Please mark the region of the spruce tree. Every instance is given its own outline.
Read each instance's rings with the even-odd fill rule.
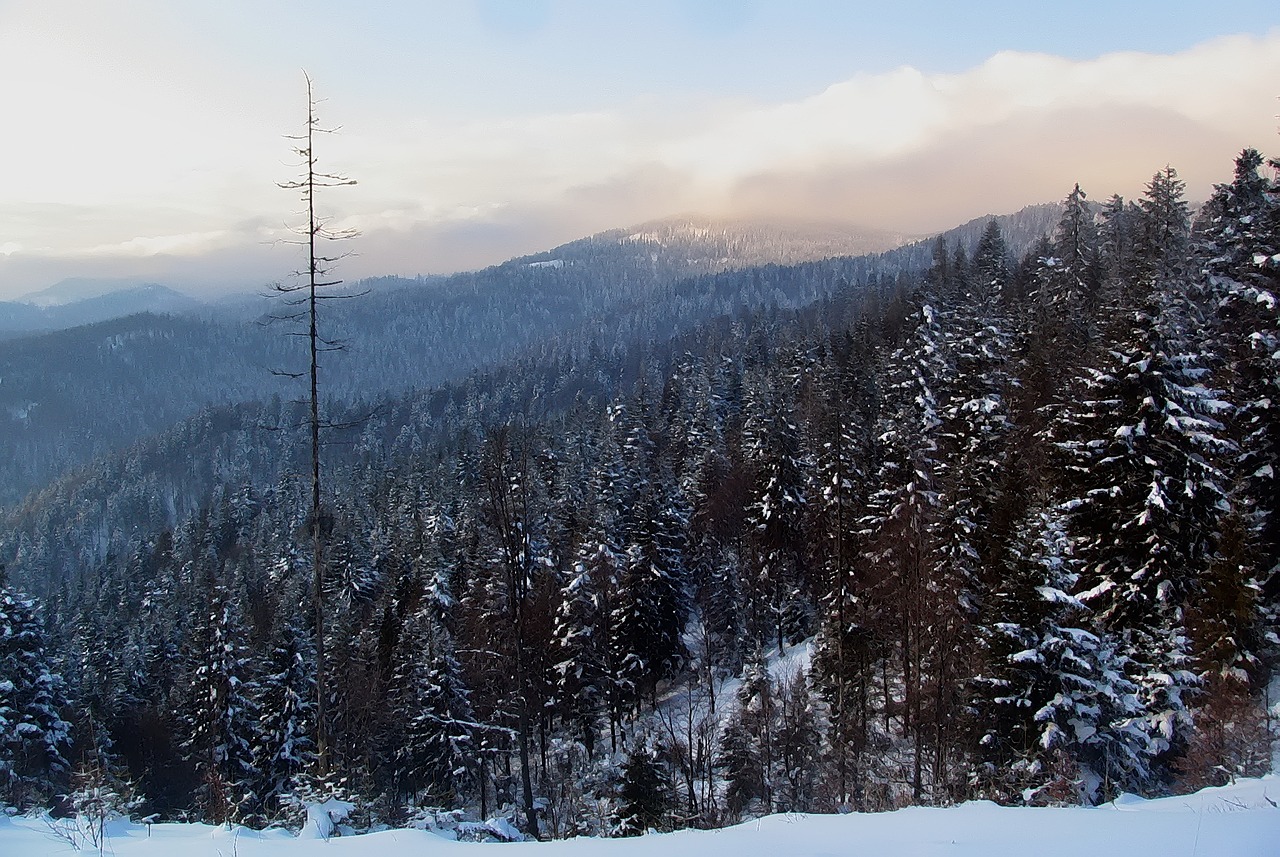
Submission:
[[[193,667],[182,717],[188,729],[183,747],[196,770],[198,781],[196,803],[205,821],[216,824],[250,819],[260,812],[259,777],[255,748],[263,746],[252,677],[251,656],[243,643],[244,632],[238,606],[224,586],[218,586],[192,635],[190,656]]]
[[[625,837],[640,835],[651,829],[666,830],[670,825],[669,815],[673,799],[670,775],[656,748],[652,746],[648,738],[641,738],[632,748],[622,766],[617,805],[614,814],[614,835]]]
[[[1216,390],[1206,384],[1209,359],[1195,323],[1197,307],[1185,275],[1188,221],[1177,176],[1170,168],[1156,175],[1140,205],[1143,214],[1139,272],[1121,316],[1129,324],[1069,391],[1053,433],[1068,471],[1068,526],[1082,570],[1080,598],[1095,611],[1103,628],[1118,637],[1145,708],[1151,755],[1164,762],[1176,752],[1188,728],[1186,692],[1195,684],[1184,611],[1212,557],[1223,511],[1229,507],[1227,478],[1218,464],[1232,448],[1221,419],[1229,409]],[[1157,765],[1157,778],[1167,772]]]
[[[1068,803],[1106,798],[1144,769],[1147,744],[1136,687],[1125,675],[1126,664],[1109,632],[1095,627],[1089,609],[1071,593],[1077,589],[1079,575],[1060,510],[1036,506],[1019,523],[1018,534],[1005,560],[999,580],[985,598],[979,632],[985,655],[984,670],[973,680],[975,720],[984,726],[973,750],[970,780],[977,795],[1007,803]]]
[[[0,801],[23,810],[45,804],[57,793],[67,787],[70,772],[71,726],[62,716],[68,707],[62,677],[53,669],[45,632],[38,617],[35,602],[22,596],[9,586],[4,566],[0,563]]]
[[[255,754],[259,777],[259,796],[268,819],[281,811],[282,798],[293,793],[301,775],[310,770],[315,761],[314,722],[314,677],[312,673],[313,660],[304,634],[292,623],[285,623],[274,641],[259,686],[258,708],[261,713]]]

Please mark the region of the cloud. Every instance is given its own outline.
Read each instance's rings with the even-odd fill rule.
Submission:
[[[344,133],[319,140],[322,168],[351,174],[360,184],[323,193],[318,202],[336,227],[362,231],[344,276],[447,271],[493,263],[589,233],[673,213],[749,214],[844,220],[910,232],[938,230],[961,220],[1063,197],[1076,180],[1096,199],[1116,192],[1135,197],[1152,172],[1170,162],[1180,170],[1194,199],[1231,174],[1231,159],[1243,146],[1272,147],[1276,141],[1276,80],[1280,80],[1280,30],[1265,37],[1236,36],[1209,41],[1176,55],[1114,53],[1083,62],[1034,53],[1002,52],[959,74],[929,74],[911,67],[856,76],[794,101],[773,103],[657,96],[605,109],[481,118],[346,110]],[[57,87],[89,82],[75,99],[52,103],[33,90],[6,106],[29,126],[45,110],[44,133],[0,139],[0,163],[25,165],[6,170],[0,277],[10,290],[38,288],[56,275],[141,274],[188,284],[251,287],[283,277],[295,263],[279,242],[301,204],[274,184],[291,176],[276,106],[243,91],[210,90],[171,112],[179,91],[130,65],[115,79],[90,55],[48,70]],[[1,64],[34,60],[42,42],[37,38]],[[85,121],[102,128],[95,136],[76,135]]]
[[[1061,197],[1076,179],[1090,184],[1098,195],[1139,193],[1146,178],[1167,162],[1179,167],[1196,196],[1230,174],[1230,159],[1243,145],[1265,146],[1275,138],[1275,80],[1280,79],[1280,30],[1264,38],[1232,37],[1212,41],[1175,56],[1117,53],[1082,62],[1040,54],[1004,52],[961,74],[930,75],[913,68],[860,75],[793,103],[647,101],[608,112],[539,115],[435,128],[432,134],[407,132],[379,161],[371,185],[391,183],[412,203],[397,210],[419,230],[437,224],[447,230],[460,209],[508,229],[520,213],[557,211],[556,222],[584,222],[601,229],[645,218],[663,204],[669,212],[698,208],[719,213],[785,211],[799,215],[860,221],[916,231],[940,228],[952,219]]]
[[[226,243],[230,233],[226,230],[215,230],[208,232],[200,232],[171,235],[147,236],[135,237],[123,242],[88,248],[80,252],[87,256],[123,256],[140,257],[162,255],[196,255],[206,253]]]
[[[694,200],[687,194],[688,177],[659,164],[647,164],[600,182],[576,185],[546,198],[451,211],[429,219],[412,220],[399,212],[390,213],[381,227],[376,223],[357,223],[363,230],[355,244],[357,256],[343,263],[344,276],[355,277],[392,273],[410,275],[426,271],[441,272],[473,269],[491,265],[513,256],[531,254],[607,228],[655,218],[690,209]]]
[[[769,187],[784,201],[806,194],[817,213],[828,216],[839,210],[860,219],[882,213],[884,203],[898,210],[892,189],[917,211],[916,223],[935,221],[934,204],[953,210],[959,200],[1036,202],[1048,173],[1062,186],[1084,173],[1129,188],[1167,161],[1181,166],[1203,193],[1210,180],[1230,171],[1228,158],[1243,145],[1264,145],[1274,138],[1275,95],[1271,84],[1280,77],[1280,33],[1264,39],[1237,37],[1218,40],[1177,56],[1117,54],[1082,63],[1036,54],[1002,53],[964,74],[928,76],[912,68],[845,81],[801,102],[743,110],[701,134],[673,142],[666,150],[669,161],[730,188],[731,199],[765,207]],[[850,186],[847,192],[822,192],[822,183]],[[1145,163],[1135,177],[1121,174],[1137,162]],[[785,187],[789,177],[800,181],[797,187]],[[897,219],[911,221],[905,211]]]
[[[1226,130],[1195,122],[1175,112],[1151,107],[1109,107],[1018,112],[991,124],[958,131],[902,154],[872,161],[842,160],[759,172],[734,183],[729,208],[744,212],[800,215],[818,212],[917,234],[937,230],[983,215],[1009,212],[1031,203],[1063,199],[1077,181],[1092,198],[1103,199],[1114,193],[1136,198],[1154,172],[1169,163],[1180,169],[1184,178],[1193,178],[1188,191],[1193,200],[1206,198],[1213,181],[1230,179],[1232,159],[1246,141]]]

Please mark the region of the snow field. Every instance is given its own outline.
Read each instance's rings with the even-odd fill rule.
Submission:
[[[158,824],[150,827],[121,821],[110,825],[103,853],[123,857],[428,857],[512,849],[525,857],[727,857],[838,857],[1100,857],[1116,855],[1135,857],[1280,857],[1280,778],[1274,775],[1183,796],[1149,800],[1127,796],[1097,808],[1008,808],[982,801],[944,809],[915,807],[882,814],[818,815],[775,815],[716,831],[685,831],[614,840],[584,838],[552,842],[487,845],[454,842],[432,833],[415,830],[389,830],[357,836],[321,838],[313,832],[297,837],[283,831],[259,831],[194,824]],[[55,834],[44,818],[0,818],[0,855],[7,857],[52,857],[78,853],[71,843]],[[96,853],[93,843],[81,842],[81,853]]]

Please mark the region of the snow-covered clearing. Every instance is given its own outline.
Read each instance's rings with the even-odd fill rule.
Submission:
[[[1004,808],[980,802],[947,809],[912,808],[890,813],[861,815],[777,815],[718,831],[686,831],[618,840],[585,839],[505,845],[460,843],[418,830],[395,830],[331,839],[190,824],[140,825],[121,822],[111,825],[103,853],[124,857],[246,857],[427,857],[513,849],[530,857],[751,857],[834,857],[840,855],[903,857],[942,855],[949,857],[1101,857],[1107,855],[1178,857],[1264,857],[1280,853],[1280,777],[1274,775],[1184,796],[1148,801],[1127,797],[1097,808]],[[47,822],[37,818],[0,819],[0,854],[10,857],[41,857],[76,853],[72,845],[52,832]],[[99,849],[85,841],[82,852],[93,853]]]

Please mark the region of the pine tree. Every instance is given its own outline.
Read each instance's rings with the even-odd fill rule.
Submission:
[[[772,791],[777,812],[807,812],[812,810],[818,772],[820,737],[813,695],[804,675],[798,672],[780,682],[777,702],[776,749]]]
[[[627,459],[619,491],[623,562],[619,588],[610,622],[612,659],[622,666],[621,674],[634,694],[633,702],[637,707],[643,697],[656,698],[657,683],[670,676],[684,665],[688,656],[682,637],[690,608],[685,560],[689,511],[670,471],[662,466],[642,396],[633,411],[625,445]]]
[[[742,537],[741,514],[746,501],[735,489],[741,481],[742,471],[734,466],[726,450],[716,443],[704,451],[689,493],[691,509],[689,531],[690,576],[706,642],[704,654],[708,671],[718,670],[734,676],[741,670],[747,636],[746,606],[743,594],[743,564],[740,548]]]
[[[411,685],[404,690],[416,699],[416,711],[407,727],[404,745],[397,750],[396,757],[404,782],[423,792],[430,805],[453,807],[465,805],[476,778],[480,724],[476,723],[459,665],[442,641],[438,640],[428,660],[408,678]]]
[[[281,810],[281,799],[293,792],[300,775],[311,769],[315,761],[314,722],[314,681],[306,638],[293,624],[285,624],[273,644],[265,673],[259,683],[258,708],[261,712],[255,755],[260,784],[258,794],[267,817],[271,818]]]
[[[225,587],[218,586],[192,635],[193,649],[190,655],[193,663],[187,703],[181,715],[187,726],[187,737],[183,746],[196,770],[199,781],[196,802],[206,822],[217,824],[249,819],[261,810],[256,790],[261,773],[257,767],[254,749],[264,744],[259,733],[259,713],[255,702],[249,654],[242,641],[245,635],[237,604]]]
[[[885,452],[863,523],[868,533],[873,581],[870,591],[885,620],[886,635],[892,639],[901,670],[904,698],[901,710],[903,731],[912,741],[911,787],[915,800],[923,800],[926,735],[927,690],[933,677],[925,672],[938,664],[930,657],[938,637],[929,633],[938,609],[952,614],[957,606],[955,589],[936,586],[938,524],[942,511],[938,487],[945,474],[940,432],[945,402],[940,401],[952,372],[944,335],[942,314],[926,301],[916,312],[917,324],[908,343],[891,356],[887,372],[887,401],[875,433]]]
[[[811,679],[816,693],[826,705],[829,728],[827,736],[828,754],[834,768],[835,806],[864,808],[863,790],[871,723],[870,696],[874,678],[876,617],[868,595],[866,541],[859,522],[872,486],[866,473],[875,447],[868,428],[874,417],[872,354],[849,353],[847,366],[829,366],[822,397],[828,408],[818,429],[824,442],[817,443],[817,462],[813,470],[814,524],[823,541],[814,547],[815,560],[824,575],[820,625],[814,645]],[[869,362],[865,368],[858,365],[859,356]]]
[[[561,594],[561,605],[556,615],[555,636],[558,660],[556,670],[559,676],[559,693],[565,719],[572,724],[589,755],[593,755],[600,716],[608,705],[613,745],[616,749],[617,734],[616,727],[622,715],[617,706],[621,696],[612,684],[616,665],[611,663],[609,641],[613,602],[621,575],[621,561],[615,550],[603,539],[589,537],[584,541],[579,560]]]
[[[1154,175],[1138,203],[1140,213],[1136,245],[1139,279],[1153,284],[1164,283],[1181,278],[1186,272],[1190,237],[1188,205],[1185,200],[1185,182],[1181,181],[1173,167],[1168,166]]]
[[[510,423],[491,431],[486,439],[481,469],[485,492],[485,519],[493,539],[488,614],[492,633],[497,629],[516,683],[514,699],[507,692],[502,695],[516,710],[506,709],[515,722],[525,832],[538,838],[541,834],[534,794],[532,748],[536,718],[542,709],[535,697],[538,686],[538,654],[535,644],[538,617],[536,597],[544,569],[553,563],[541,550],[538,483],[533,473],[536,437],[530,427]],[[502,678],[510,682],[510,673]]]
[[[1280,223],[1280,186],[1260,175],[1262,157],[1256,150],[1246,149],[1236,160],[1234,181],[1218,186],[1197,221],[1198,252],[1203,260],[1201,273],[1208,295],[1218,303],[1216,355],[1227,364],[1238,407],[1232,422],[1232,433],[1241,450],[1234,467],[1237,503],[1247,506],[1257,579],[1266,589],[1266,600],[1273,611],[1280,602],[1280,498],[1276,479],[1280,469],[1280,355]]]
[[[1103,628],[1119,637],[1146,711],[1152,755],[1164,759],[1175,752],[1188,725],[1185,694],[1194,684],[1184,610],[1212,556],[1223,510],[1229,508],[1227,479],[1217,464],[1232,448],[1220,418],[1229,409],[1216,390],[1206,385],[1208,357],[1196,334],[1196,305],[1184,275],[1187,223],[1177,175],[1170,169],[1155,176],[1141,205],[1143,213],[1140,280],[1131,286],[1124,314],[1130,325],[1067,394],[1054,434],[1069,471],[1068,526],[1082,570],[1081,599],[1095,610]]]
[[[780,649],[807,636],[812,597],[807,586],[803,555],[803,522],[807,500],[803,472],[807,462],[792,404],[793,396],[781,390],[756,389],[749,400],[749,414],[744,429],[744,444],[756,478],[747,512],[752,532],[750,541],[760,562],[751,585],[753,591],[753,632],[761,645],[771,638]]]
[[[634,694],[634,702],[637,706],[643,697],[656,698],[657,683],[676,672],[688,658],[682,636],[689,610],[682,551],[683,535],[682,510],[647,492],[636,505],[638,523],[630,534],[618,593],[610,623],[614,661],[622,663],[622,675]]]
[[[745,666],[737,695],[738,707],[725,724],[716,765],[724,772],[726,807],[731,817],[739,818],[746,813],[768,813],[771,808],[770,774],[774,764],[774,736],[776,704],[773,682],[764,663],[761,653],[757,652],[756,657]]]
[[[1125,675],[1125,664],[1108,632],[1093,629],[1089,609],[1071,593],[1078,588],[1078,574],[1060,511],[1033,508],[1019,523],[1019,534],[1007,556],[1002,576],[984,602],[980,636],[986,656],[985,670],[973,681],[975,720],[985,726],[974,749],[971,782],[978,795],[1008,803],[1076,802],[1111,796],[1117,784],[1132,780],[1145,763],[1146,737],[1139,725],[1143,714],[1134,685]]]
[[[618,791],[618,801],[614,813],[614,835],[623,837],[638,836],[651,829],[666,830],[670,827],[669,813],[673,801],[671,780],[665,765],[647,738],[641,738],[633,747],[622,767],[622,778]]]
[[[24,810],[47,803],[55,793],[66,788],[70,771],[71,725],[61,717],[67,706],[61,675],[53,671],[47,647],[47,639],[37,615],[35,602],[20,595],[9,586],[4,566],[0,563],[0,801]]]
[[[1132,203],[1127,203],[1118,193],[1109,198],[1099,214],[1099,237],[1098,250],[1103,271],[1107,278],[1107,286],[1113,292],[1123,284],[1135,281],[1137,277],[1137,246],[1138,237],[1135,233],[1142,212]]]
[[[309,412],[306,424],[309,431],[311,492],[308,526],[312,542],[312,610],[314,623],[316,752],[320,773],[327,774],[330,760],[329,697],[329,670],[326,654],[326,621],[328,617],[325,541],[332,522],[331,511],[324,510],[321,475],[321,432],[332,427],[330,421],[320,419],[319,371],[321,355],[343,348],[339,340],[326,338],[320,334],[318,308],[321,301],[352,296],[332,294],[332,289],[343,282],[332,278],[332,267],[342,256],[327,256],[322,246],[328,242],[350,239],[357,234],[352,230],[336,230],[329,227],[330,219],[319,212],[317,194],[319,189],[354,185],[355,181],[343,175],[321,171],[318,166],[316,136],[333,132],[323,127],[316,113],[317,103],[311,79],[307,76],[307,116],[305,133],[293,137],[294,152],[301,160],[299,178],[279,184],[282,189],[299,191],[307,216],[306,226],[298,228],[301,244],[307,247],[306,268],[297,272],[301,281],[292,285],[277,285],[276,290],[286,296],[289,310],[278,319],[297,322],[305,327],[309,353],[309,372],[278,372],[292,378],[308,377]]]
[[[1063,213],[1053,240],[1054,261],[1050,289],[1041,297],[1048,300],[1050,313],[1063,336],[1089,342],[1095,332],[1089,327],[1098,307],[1101,273],[1097,251],[1097,234],[1094,216],[1086,200],[1086,194],[1077,183],[1065,201]]]
[[[993,219],[988,222],[978,243],[973,262],[970,288],[977,297],[979,302],[985,302],[989,299],[1000,301],[1010,276],[1009,267],[1009,251],[998,222]]]
[[[1008,471],[1011,427],[1009,394],[1014,387],[1011,375],[1012,328],[1003,299],[1004,284],[997,270],[989,279],[974,281],[942,319],[942,329],[953,368],[938,379],[942,403],[939,429],[941,466],[938,470],[939,514],[933,564],[927,588],[927,613],[931,616],[922,664],[931,678],[932,693],[927,705],[927,719],[931,729],[933,779],[940,798],[961,779],[951,765],[955,747],[964,743],[958,696],[948,691],[971,674],[975,656],[973,624],[988,574],[1000,562],[1004,537],[996,520],[1003,484],[991,476]],[[1004,243],[993,221],[983,239],[995,249]]]

